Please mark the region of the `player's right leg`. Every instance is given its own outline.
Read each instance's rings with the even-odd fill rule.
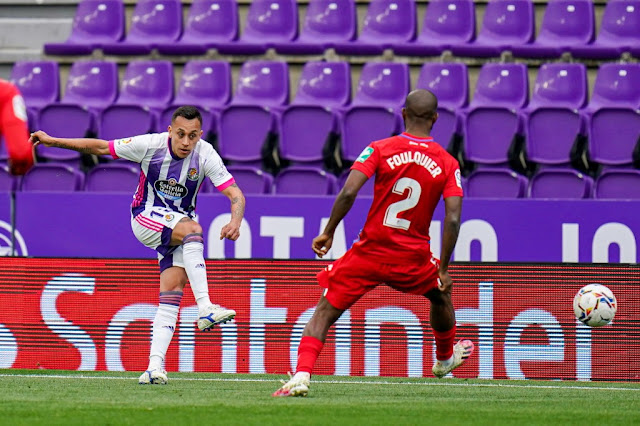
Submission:
[[[453,344],[456,334],[455,311],[452,302],[450,292],[443,292],[437,287],[424,294],[430,301],[430,322],[434,335],[436,343],[436,361],[432,368],[432,372],[436,377],[441,378],[448,374],[456,368],[463,364],[466,360],[474,352],[474,344],[469,340],[460,340],[457,344]]]
[[[187,277],[183,268],[177,267],[170,267],[162,271],[160,278],[160,288],[159,305],[153,323],[151,345],[148,368],[139,378],[139,384],[167,384],[168,380],[167,374],[164,368],[164,362],[167,350],[172,339],[175,329],[177,321],[179,308],[183,293],[183,289],[187,281]]]

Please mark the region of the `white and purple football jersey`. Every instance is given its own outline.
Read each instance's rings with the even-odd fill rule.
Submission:
[[[184,159],[178,157],[172,152],[169,133],[149,134],[109,141],[109,150],[114,159],[123,158],[141,164],[140,180],[131,205],[134,217],[146,208],[157,206],[165,207],[193,218],[196,204],[196,197],[205,177],[209,178],[217,189],[221,191],[234,183],[234,179],[225,166],[220,156],[210,144],[202,139],[198,141],[193,151]]]

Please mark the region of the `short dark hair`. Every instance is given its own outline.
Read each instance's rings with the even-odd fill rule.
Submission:
[[[202,127],[202,116],[200,112],[197,108],[193,106],[188,105],[186,106],[182,106],[176,109],[172,116],[172,124],[176,119],[178,117],[183,117],[188,120],[198,119]]]

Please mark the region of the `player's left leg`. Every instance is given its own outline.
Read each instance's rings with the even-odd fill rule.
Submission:
[[[198,306],[199,313],[198,326],[200,330],[205,331],[211,329],[214,325],[224,323],[234,318],[237,313],[233,310],[224,308],[210,301],[206,269],[204,257],[204,243],[202,227],[198,223],[186,217],[180,220],[173,229],[171,236],[171,246],[182,245],[182,259],[186,273]]]
[[[187,276],[183,268],[179,267],[170,267],[162,271],[160,278],[160,288],[159,305],[153,323],[153,329],[148,369],[139,377],[139,384],[166,384],[168,380],[167,374],[164,368],[164,362],[167,350],[173,336],[177,322],[179,307],[183,293],[183,289],[187,281]]]
[[[310,383],[310,378],[313,368],[318,357],[321,352],[329,329],[340,317],[345,310],[333,307],[323,295],[318,304],[312,317],[305,327],[298,349],[297,365],[295,375],[291,376],[289,381],[283,383],[282,387],[272,394],[275,396],[307,396]]]

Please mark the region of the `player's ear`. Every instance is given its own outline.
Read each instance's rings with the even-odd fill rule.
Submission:
[[[172,129],[171,125],[169,125],[167,130],[170,134],[172,130]]]
[[[404,121],[406,121],[406,109],[404,106],[401,111],[401,114]]]
[[[432,126],[434,125],[437,120],[439,116],[437,112],[437,111],[433,113]]]

